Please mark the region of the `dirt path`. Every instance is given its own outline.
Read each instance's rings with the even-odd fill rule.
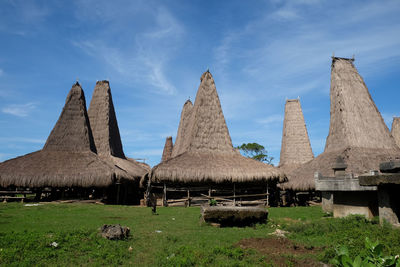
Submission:
[[[266,262],[271,264],[274,266],[324,266],[320,263],[309,256],[319,251],[318,249],[301,245],[296,244],[286,238],[270,237],[272,238],[256,238],[244,239],[235,244],[239,247],[243,249],[254,249],[260,253],[265,256]]]

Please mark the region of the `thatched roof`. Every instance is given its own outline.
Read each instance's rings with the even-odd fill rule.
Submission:
[[[96,84],[88,112],[92,132],[98,155],[104,160],[127,172],[132,177],[139,178],[144,175],[147,171],[141,164],[132,159],[128,161],[125,156],[123,149],[117,120],[113,103],[110,86],[108,81],[98,81]]]
[[[151,169],[150,165],[144,162],[137,161],[134,159],[127,157],[127,160],[130,161],[137,163],[142,167],[143,167],[148,173]]]
[[[386,125],[381,115],[373,101],[365,84],[362,78],[354,67],[352,59],[333,58],[332,63],[330,96],[331,108],[330,128],[324,152],[313,160],[286,174],[290,182],[280,185],[284,188],[298,190],[306,190],[315,188],[314,181],[314,173],[318,171],[325,176],[333,176],[332,167],[337,157],[342,156],[348,166],[346,172],[351,172],[356,176],[371,170],[379,170],[379,162],[386,161],[400,156],[400,150],[397,146]]]
[[[117,178],[124,178],[128,175],[125,172],[114,167],[100,159],[95,152],[95,147],[86,109],[86,104],[84,94],[80,84],[74,84],[67,97],[65,105],[57,122],[49,136],[42,150],[35,152],[0,163],[0,186],[5,187],[12,185],[26,187],[42,187],[46,186],[57,187],[68,187],[72,186],[83,187],[104,187],[110,185],[115,182]]]
[[[229,182],[246,182],[268,180],[272,180],[283,178],[281,171],[270,165],[243,157],[233,148],[232,143],[222,110],[220,102],[212,75],[207,71],[201,77],[201,82],[196,97],[195,103],[192,110],[186,131],[185,141],[187,140],[186,150],[181,154],[166,161],[161,163],[153,168],[149,175],[152,180],[190,183],[193,182],[205,182],[207,181],[216,183]]]
[[[353,60],[337,58],[333,58],[332,63],[330,97],[331,97],[330,124],[329,134],[326,141],[325,151],[332,151],[340,148],[355,147],[382,148],[391,149],[395,146],[395,142],[390,133],[366,86],[362,77],[358,74],[357,70],[353,64]]]
[[[161,162],[163,162],[171,158],[172,150],[173,150],[173,146],[172,137],[170,136],[166,138],[165,145],[163,151]]]
[[[314,157],[311,147],[305,122],[299,99],[289,99],[291,100],[286,100],[284,121],[283,126],[282,141],[279,167],[285,170],[292,169],[298,167],[302,164],[307,162],[313,159]]]
[[[175,145],[173,146],[172,157],[176,157],[176,156],[181,154],[185,151],[186,151],[188,144],[187,140],[184,139],[186,138],[190,135],[187,134],[188,130],[189,126],[188,126],[191,115],[191,113],[193,106],[192,102],[189,100],[187,100],[184,105],[182,111],[176,139],[175,141]]]
[[[394,117],[393,120],[391,129],[391,133],[393,137],[395,140],[396,144],[400,147],[400,117]]]
[[[89,151],[96,153],[96,149],[87,114],[85,96],[80,84],[74,84],[67,97],[65,103],[65,105],[57,122],[47,139],[43,149],[49,151],[70,151],[74,152]]]
[[[298,168],[285,173],[287,176],[289,181],[286,183],[280,184],[280,187],[284,189],[291,189],[297,191],[306,191],[315,189],[314,173],[318,171],[324,176],[331,177],[335,177],[332,169],[338,156],[342,157],[348,166],[346,170],[347,173],[352,173],[356,176],[363,174],[371,170],[379,170],[379,165],[381,162],[396,158],[400,156],[400,150],[378,149],[350,147],[349,148],[332,151],[324,152],[314,159],[302,165]]]
[[[110,86],[108,81],[98,81],[96,83],[88,111],[88,114],[93,135],[98,155],[111,155],[116,157],[125,158],[122,146],[119,129],[115,112],[112,97]]]

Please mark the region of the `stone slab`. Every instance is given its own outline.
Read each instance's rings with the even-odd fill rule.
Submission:
[[[395,184],[399,185],[400,183],[400,173],[396,174],[386,174],[370,176],[359,176],[359,182],[361,186],[375,186],[387,184]]]
[[[400,171],[400,161],[398,160],[394,161],[384,162],[380,163],[379,167],[381,172],[384,173],[399,173]]]
[[[246,207],[224,206],[202,206],[201,208],[202,220],[209,223],[216,223],[222,226],[245,226],[252,225],[258,223],[266,223],[268,216],[268,210],[262,207]]]
[[[360,185],[359,180],[358,178],[352,178],[344,177],[346,178],[330,177],[322,177],[316,176],[315,179],[315,187],[317,191],[377,191],[377,187],[375,186],[366,186]]]

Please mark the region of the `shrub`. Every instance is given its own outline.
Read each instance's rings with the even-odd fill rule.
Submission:
[[[214,199],[210,199],[209,201],[209,205],[212,206],[217,206],[217,201]]]
[[[384,246],[377,241],[371,242],[367,236],[365,239],[365,246],[364,251],[355,257],[354,260],[349,256],[349,252],[347,247],[342,245],[336,250],[337,256],[331,261],[335,266],[352,267],[360,267],[379,266],[377,267],[391,266],[400,267],[400,262],[399,255],[393,256],[383,256],[383,250]]]

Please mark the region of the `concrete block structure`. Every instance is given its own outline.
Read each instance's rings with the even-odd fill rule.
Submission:
[[[347,166],[341,157],[338,157],[335,165],[333,169],[335,176],[333,177],[323,177],[318,171],[315,175],[315,184],[316,190],[322,192],[322,207],[325,212],[333,212],[334,217],[344,217],[353,214],[358,214],[370,219],[378,215],[377,188],[376,186],[360,186],[358,177],[354,177],[354,175],[345,172]]]
[[[382,174],[378,175],[368,176],[359,176],[360,186],[376,186],[378,195],[377,194],[378,201],[380,222],[386,221],[394,225],[400,226],[400,194],[399,196],[400,188],[400,161],[393,161],[380,164]]]

